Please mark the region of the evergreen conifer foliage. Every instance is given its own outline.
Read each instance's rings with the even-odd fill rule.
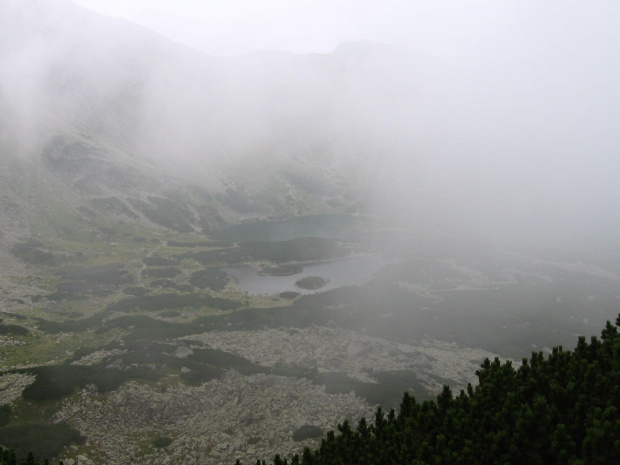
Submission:
[[[295,456],[290,463],[305,465],[359,464],[372,465],[404,464],[419,465],[515,465],[520,464],[561,465],[620,464],[620,315],[614,324],[607,322],[600,338],[592,337],[588,343],[584,337],[579,337],[576,348],[571,352],[557,346],[546,358],[542,352],[534,352],[529,360],[525,358],[516,370],[510,361],[505,362],[485,360],[477,372],[479,383],[474,387],[470,385],[455,396],[447,385],[435,401],[417,402],[409,393],[404,395],[398,415],[393,409],[387,415],[378,407],[374,421],[371,425],[363,418],[355,429],[346,421],[338,427],[338,433],[329,432],[318,450],[306,449],[301,457]],[[274,465],[289,465],[278,455],[273,461]]]

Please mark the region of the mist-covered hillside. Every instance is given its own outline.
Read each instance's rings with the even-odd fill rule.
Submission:
[[[405,390],[420,399],[432,399],[446,384],[457,390],[475,380],[475,369],[485,357],[509,359],[557,345],[572,346],[578,334],[589,335],[618,313],[620,268],[617,244],[616,136],[611,129],[615,109],[602,105],[600,118],[592,118],[602,95],[597,91],[564,95],[532,68],[530,82],[493,73],[489,63],[467,66],[446,63],[420,51],[364,41],[346,42],[325,55],[264,51],[227,58],[208,56],[127,21],[95,14],[67,0],[0,0],[0,435],[0,444],[47,457],[107,463],[251,462],[280,453],[292,455],[318,446],[318,437],[346,419],[356,421],[379,406],[396,407]],[[565,89],[580,89],[566,78]]]
[[[121,163],[152,163],[155,168],[211,192],[268,196],[268,203],[282,202],[283,191],[290,187],[315,194],[338,197],[340,210],[363,198],[365,207],[414,224],[472,233],[506,245],[540,244],[592,250],[592,242],[604,249],[612,244],[617,217],[613,205],[618,199],[610,164],[617,139],[606,123],[596,124],[593,112],[600,107],[602,122],[614,117],[599,93],[563,95],[536,81],[521,83],[495,77],[484,68],[448,65],[421,52],[365,42],[341,44],[333,53],[300,55],[264,51],[232,58],[209,57],[128,22],[95,14],[67,1],[3,1],[2,91],[5,152],[38,159],[55,136],[89,137],[126,160]],[[268,210],[259,200],[244,209]],[[579,90],[577,77],[565,87]]]

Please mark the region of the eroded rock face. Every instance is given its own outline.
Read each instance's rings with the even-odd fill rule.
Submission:
[[[77,397],[68,400],[56,416],[55,421],[68,421],[85,435],[92,446],[106,454],[98,458],[90,457],[95,463],[136,464],[234,463],[237,458],[246,463],[254,463],[257,458],[266,459],[277,453],[301,453],[305,445],[316,446],[318,442],[314,438],[296,442],[292,433],[303,425],[313,425],[325,431],[336,429],[337,423],[347,418],[355,422],[362,416],[370,417],[374,411],[363,400],[352,393],[344,395],[329,395],[323,388],[306,380],[263,374],[246,376],[230,371],[222,379],[214,380],[197,387],[189,387],[180,383],[156,386],[129,382],[113,393],[99,394],[92,390],[84,389]],[[149,446],[153,438],[165,436],[174,440],[166,448],[158,449]]]

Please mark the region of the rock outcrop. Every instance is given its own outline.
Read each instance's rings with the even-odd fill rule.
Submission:
[[[372,416],[373,409],[353,393],[337,395],[327,394],[323,388],[307,380],[263,374],[245,376],[231,370],[221,379],[213,380],[200,386],[192,387],[179,383],[148,385],[130,381],[113,393],[101,394],[88,388],[66,401],[64,407],[56,414],[55,421],[67,421],[88,438],[87,455],[96,463],[173,465],[172,464],[208,464],[231,463],[240,458],[244,463],[254,463],[258,458],[265,459],[277,453],[301,453],[305,445],[316,446],[317,440],[294,441],[292,432],[304,425],[312,425],[327,431],[336,428],[337,424],[347,418],[355,422],[362,416]],[[158,449],[152,445],[156,437],[168,437],[173,440],[167,447]],[[67,452],[67,458],[78,459]]]

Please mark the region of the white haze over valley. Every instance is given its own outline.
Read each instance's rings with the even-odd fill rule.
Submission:
[[[620,75],[620,4],[610,1],[578,2],[407,2],[403,1],[373,2],[109,2],[54,0],[0,0],[0,113],[2,142],[14,154],[31,157],[54,131],[69,124],[96,132],[114,148],[214,190],[221,189],[222,173],[246,169],[248,178],[260,177],[260,170],[291,161],[341,173],[366,190],[375,210],[406,221],[406,225],[423,228],[431,224],[448,231],[474,233],[490,241],[509,245],[535,243],[592,249],[616,246],[620,217],[620,157],[620,93],[617,88]],[[76,4],[110,16],[101,17]]]
[[[618,314],[620,271],[620,1],[525,0],[177,0],[0,0],[0,443],[19,452],[74,465],[107,463],[143,465],[254,463],[280,454],[283,459],[319,445],[320,438],[346,419],[353,425],[380,404],[386,413],[399,405],[404,391],[424,402],[443,392],[437,403],[422,405],[420,421],[435,424],[426,409],[446,411],[446,384],[474,407],[486,404],[484,386],[464,394],[465,385],[512,373],[500,360],[521,360],[535,350],[531,365],[514,373],[536,373],[546,352],[561,362],[582,335],[587,339]],[[540,426],[569,451],[594,455],[607,427],[555,429],[554,405],[549,401],[550,423]],[[543,397],[535,394],[517,404],[527,423]],[[579,389],[605,385],[591,363]],[[446,456],[440,440],[407,450]],[[602,396],[592,397],[599,407],[585,419],[608,418]],[[541,395],[558,396],[553,379]],[[567,388],[566,399],[584,396]]]

